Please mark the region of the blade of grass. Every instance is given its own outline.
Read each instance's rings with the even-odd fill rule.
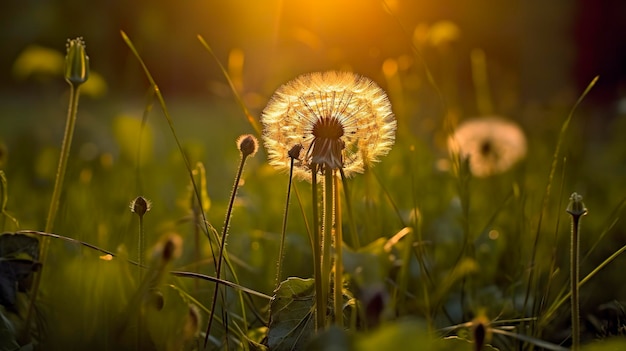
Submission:
[[[124,31],[120,31],[123,39],[142,67],[147,78],[155,93],[177,146],[183,160],[193,187],[194,192],[199,205],[202,206],[202,200],[199,189],[194,178],[192,168],[180,141],[176,133],[172,119],[162,94],[159,88],[146,65],[130,39]],[[237,276],[233,269],[232,265],[226,255],[225,257],[226,265],[236,282],[238,280]],[[205,213],[201,210],[202,220],[205,227],[205,233],[211,233]],[[243,314],[245,314],[244,302],[241,293],[239,296]],[[219,244],[219,238],[217,232],[213,231],[215,238]]]
[[[579,97],[566,118],[561,127],[554,153],[546,187],[543,197],[537,225],[534,235],[530,261],[529,262],[529,274],[527,282],[527,288],[524,300],[523,310],[526,310],[531,293],[534,288],[536,283],[535,280],[537,275],[538,267],[535,267],[536,256],[544,214],[547,210],[551,192],[552,185],[558,163],[559,157],[566,133],[570,123],[577,108],[599,79],[597,75],[588,85],[581,95]]]
[[[210,46],[201,35],[198,35],[197,38],[213,58],[218,65],[220,69],[228,83],[238,103],[242,109],[248,121],[251,125],[259,137],[261,134],[261,128],[258,121],[252,116],[236,88],[226,69],[219,60]]]
[[[185,278],[192,278],[210,281],[219,284],[259,297],[269,300],[274,299],[272,297],[257,291],[229,281],[198,273],[181,271],[170,271],[170,274]],[[34,235],[62,240],[75,244],[80,245],[112,257],[117,257],[117,254],[111,251],[99,247],[84,241],[52,233],[30,230],[21,230],[16,232],[19,234],[27,234]],[[138,262],[129,259],[125,259],[128,263],[135,266],[139,266]],[[146,268],[145,266],[141,268]]]

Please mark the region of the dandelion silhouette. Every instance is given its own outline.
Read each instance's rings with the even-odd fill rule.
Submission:
[[[527,149],[526,139],[522,130],[514,123],[498,117],[485,117],[478,119],[468,120],[458,127],[448,140],[448,147],[452,153],[460,155],[462,159],[469,158],[469,165],[471,173],[477,177],[486,177],[505,172],[525,157]]]
[[[391,109],[391,105],[384,91],[370,79],[350,72],[328,71],[330,72],[304,74],[280,87],[274,94],[262,114],[261,121],[264,127],[264,143],[268,153],[269,163],[279,169],[288,170],[291,162],[289,155],[290,148],[301,143],[303,152],[301,157],[295,165],[294,176],[311,180],[310,164],[325,165],[333,169],[342,168],[347,176],[355,172],[363,172],[365,166],[377,161],[379,157],[388,153],[395,140],[396,121]]]
[[[395,140],[396,122],[390,103],[384,91],[370,79],[348,72],[329,71],[329,72],[304,74],[282,86],[275,92],[262,114],[261,121],[264,127],[263,136],[270,164],[280,169],[289,170],[291,176],[309,179],[312,184],[313,222],[312,246],[314,261],[316,312],[316,330],[326,328],[328,298],[330,294],[331,260],[334,261],[334,275],[333,314],[336,325],[341,328],[343,323],[343,281],[341,213],[338,174],[349,175],[355,172],[361,172],[380,157],[388,153]],[[317,174],[323,174],[322,214],[318,213]],[[334,246],[334,252],[330,251],[332,242]]]

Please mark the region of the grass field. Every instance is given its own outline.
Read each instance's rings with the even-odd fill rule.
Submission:
[[[431,63],[416,58],[404,67],[401,59],[386,60],[377,82],[387,93],[397,124],[391,150],[360,172],[341,180],[338,170],[318,184],[294,178],[287,207],[288,169],[278,170],[269,165],[266,135],[254,130],[270,97],[258,92],[259,104],[228,94],[220,98],[170,96],[147,83],[142,98],[80,96],[73,140],[52,230],[49,217],[70,93],[66,86],[51,84],[32,93],[3,97],[0,102],[0,168],[3,177],[0,251],[2,275],[0,282],[0,350],[56,349],[149,350],[248,349],[372,350],[387,349],[452,350],[561,350],[580,347],[571,335],[579,335],[582,350],[618,350],[624,347],[625,322],[623,272],[626,228],[621,218],[626,204],[624,114],[598,121],[597,107],[586,102],[583,90],[549,106],[503,103],[505,92],[489,95],[490,87],[476,78],[475,91],[456,93],[455,80],[423,70]],[[259,151],[242,162],[236,139],[246,133],[260,139]],[[319,260],[320,235],[335,236],[343,232],[341,259],[336,239]],[[362,149],[352,150],[346,125],[340,153],[346,166]],[[580,261],[571,261],[570,242],[572,231],[579,229]],[[572,267],[580,269],[579,298],[570,301]],[[150,201],[150,210],[142,214],[130,203],[140,195]],[[483,121],[469,130],[466,145],[459,134],[463,124]],[[572,328],[572,312],[579,304],[580,328]],[[580,194],[585,205],[569,202],[572,193]],[[498,129],[490,115],[514,129]],[[570,222],[584,211],[589,211],[576,227]],[[244,167],[240,182],[232,187],[239,166]],[[318,299],[326,284],[327,299]],[[503,105],[512,115],[497,113]],[[128,38],[129,53],[135,49]]]

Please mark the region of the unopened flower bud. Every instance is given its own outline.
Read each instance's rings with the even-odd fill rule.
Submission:
[[[187,319],[184,325],[183,330],[183,335],[184,339],[188,340],[198,335],[200,331],[199,326],[200,328],[201,322],[201,317],[200,312],[196,306],[190,303]]]
[[[301,144],[295,144],[288,152],[288,156],[292,159],[300,159],[300,155],[303,148],[303,145]]]
[[[182,238],[177,234],[170,234],[166,239],[163,246],[162,253],[162,257],[165,262],[168,262],[179,257],[181,253],[182,249]]]
[[[132,212],[137,214],[139,217],[143,217],[151,208],[151,202],[143,197],[139,196],[133,200],[130,205],[130,208]]]
[[[252,156],[255,154],[258,149],[258,141],[253,135],[249,134],[245,134],[240,136],[237,140],[237,145],[243,157]]]
[[[570,201],[568,206],[566,210],[570,215],[579,217],[587,214],[587,209],[582,201],[583,197],[575,192],[570,196]]]
[[[89,74],[89,60],[85,50],[86,48],[84,40],[80,37],[68,41],[66,46],[67,52],[65,60],[65,78],[68,83],[74,86],[78,86],[87,81]]]

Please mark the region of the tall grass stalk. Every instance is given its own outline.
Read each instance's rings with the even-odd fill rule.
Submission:
[[[121,32],[121,36],[142,67],[147,78],[158,100],[171,132],[185,165],[190,179],[195,196],[199,204],[202,204],[202,200],[199,189],[195,181],[192,168],[176,132],[173,121],[170,114],[161,91],[149,70],[130,39],[123,30]],[[218,234],[209,223],[203,210],[199,212],[202,217],[203,228],[209,239],[211,238],[211,232],[219,243],[219,238]],[[238,296],[242,311],[244,321],[246,321],[245,309],[245,305],[241,291],[238,291]],[[227,257],[225,259],[228,268],[233,275],[233,279],[238,283],[238,278]]]
[[[552,162],[543,198],[536,229],[533,240],[530,260],[528,264],[529,272],[523,306],[523,310],[526,310],[529,302],[531,293],[535,288],[537,283],[538,269],[535,265],[544,213],[547,211],[549,201],[553,182],[563,142],[570,123],[577,108],[599,79],[597,75],[588,85],[579,97],[566,118],[561,127],[552,159]],[[533,312],[537,309],[533,305]],[[536,298],[534,302],[536,305]]]
[[[261,128],[258,122],[249,111],[243,99],[235,87],[235,86],[226,69],[219,60],[215,54],[211,47],[201,35],[198,35],[197,38],[217,63],[220,69],[224,75],[228,83],[230,88],[234,95],[237,102],[242,109],[248,121],[254,129],[257,135],[261,135]]]

